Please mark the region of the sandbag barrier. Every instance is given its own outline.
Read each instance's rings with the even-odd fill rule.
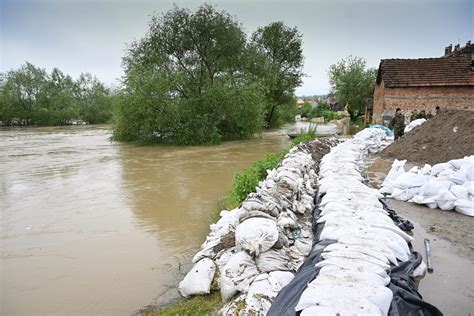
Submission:
[[[390,196],[398,200],[411,202],[419,204],[424,204],[430,208],[439,208],[443,210],[454,210],[462,214],[470,216],[474,216],[474,155],[458,159],[450,160],[450,161],[433,165],[426,164],[422,167],[415,166],[406,172],[404,168],[406,160],[395,160],[380,189],[381,192]]]
[[[269,171],[266,179],[259,183],[255,193],[251,193],[239,207],[230,211],[225,210],[220,213],[221,219],[210,227],[211,231],[193,259],[194,266],[179,285],[180,295],[187,296],[210,293],[212,279],[217,278],[224,306],[219,313],[226,314],[266,314],[278,292],[292,280],[295,272],[301,265],[311,250],[313,245],[312,218],[320,158],[339,142],[335,137],[301,144],[292,148],[276,169]]]
[[[437,308],[423,301],[415,289],[413,276],[421,275],[425,267],[419,254],[412,251],[411,244],[412,238],[401,229],[413,229],[412,223],[398,216],[381,201],[382,194],[376,190],[366,186],[360,172],[363,167],[363,158],[370,152],[376,152],[384,147],[382,134],[375,129],[366,129],[350,140],[336,146],[321,161],[318,185],[319,189],[314,218],[314,228],[315,244],[308,258],[298,271],[293,279],[278,295],[267,315],[404,315],[408,314],[427,315],[442,315]]]

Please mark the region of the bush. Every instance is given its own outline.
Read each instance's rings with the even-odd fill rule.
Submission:
[[[235,207],[243,201],[244,201],[249,194],[255,191],[255,189],[260,181],[264,180],[267,176],[267,170],[271,170],[277,167],[289,150],[294,146],[302,142],[310,141],[315,139],[315,135],[316,127],[306,132],[301,132],[300,135],[293,140],[291,145],[286,149],[277,154],[268,154],[261,160],[256,162],[249,168],[244,170],[241,174],[237,174],[234,179],[233,185],[230,191],[229,198],[229,208]]]
[[[237,205],[244,201],[249,194],[255,191],[255,189],[258,185],[259,182],[265,179],[267,175],[267,171],[276,168],[283,158],[287,151],[283,151],[278,154],[269,154],[265,156],[262,160],[256,162],[249,168],[244,170],[242,173],[235,176],[233,185],[230,191],[230,199],[232,204]]]

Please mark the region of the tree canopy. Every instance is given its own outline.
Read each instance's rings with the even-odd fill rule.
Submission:
[[[377,71],[373,68],[367,68],[365,59],[358,57],[349,56],[335,64],[331,65],[329,71],[329,80],[334,94],[338,101],[347,106],[347,111],[349,112],[352,122],[359,116],[363,114],[363,107],[367,99],[372,98]]]
[[[281,121],[281,117],[282,107],[286,105],[294,107],[294,93],[296,88],[302,83],[301,79],[303,75],[302,71],[304,58],[302,48],[302,35],[298,32],[297,28],[290,28],[286,26],[281,22],[274,22],[266,26],[260,28],[252,34],[251,50],[255,50],[260,56],[254,59],[258,63],[254,63],[252,68],[257,75],[263,82],[265,89],[265,95],[268,103],[266,108],[265,117],[267,126],[272,127],[280,125]]]
[[[228,140],[248,138],[266,126],[264,119],[274,115],[269,113],[269,109],[274,112],[277,106],[291,100],[293,90],[300,82],[294,78],[290,86],[283,82],[291,80],[285,77],[277,78],[291,71],[291,55],[271,56],[265,49],[267,43],[261,39],[261,35],[255,36],[255,40],[249,43],[240,23],[226,12],[216,10],[213,6],[205,4],[194,11],[177,7],[160,16],[153,16],[149,24],[149,30],[145,37],[132,43],[123,58],[123,64],[125,73],[120,101],[114,113],[114,137],[118,140],[183,144],[210,144]],[[280,32],[287,30],[282,24],[278,24]],[[290,36],[286,45],[293,45]],[[266,72],[272,68],[272,75]],[[257,34],[268,34],[262,31]],[[281,63],[278,69],[276,63]]]
[[[92,123],[103,123],[109,121],[112,115],[112,107],[109,90],[100,82],[89,74],[82,74],[77,81],[68,76],[55,67],[49,75],[44,68],[43,70],[27,62],[18,69],[0,74],[0,120],[3,125],[61,125],[68,124],[73,120],[82,120]]]

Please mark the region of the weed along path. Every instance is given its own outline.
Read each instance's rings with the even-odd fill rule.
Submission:
[[[1,269],[0,314],[97,314],[128,315],[138,308],[153,302],[156,297],[165,300],[170,299],[169,289],[175,287],[190,268],[191,259],[208,232],[211,212],[230,187],[234,175],[269,153],[279,152],[290,143],[285,130],[267,132],[251,140],[231,142],[216,146],[198,147],[142,146],[126,145],[110,141],[107,127],[73,127],[18,129],[4,129],[0,131],[0,265]]]

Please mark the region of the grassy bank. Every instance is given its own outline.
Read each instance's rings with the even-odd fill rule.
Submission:
[[[233,184],[225,198],[219,204],[211,213],[211,218],[214,223],[220,219],[219,212],[224,209],[231,210],[237,207],[244,201],[248,194],[254,191],[260,181],[264,180],[267,175],[266,171],[276,168],[291,148],[297,144],[315,139],[315,131],[310,131],[301,134],[293,140],[291,145],[287,148],[279,153],[275,154],[268,154],[261,160],[254,162],[250,168],[245,169],[234,177]],[[221,304],[220,292],[214,280],[210,295],[197,296],[186,298],[174,305],[166,308],[154,308],[142,311],[142,315],[148,316],[169,315],[215,315]]]

